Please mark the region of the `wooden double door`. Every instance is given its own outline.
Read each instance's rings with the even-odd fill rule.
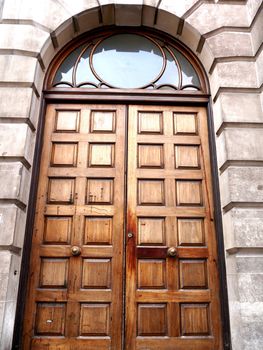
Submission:
[[[213,219],[213,207],[206,112],[204,108],[192,107],[117,105],[68,105],[54,104],[47,107],[33,238],[23,336],[23,349],[46,350],[158,350],[222,350],[216,240]]]

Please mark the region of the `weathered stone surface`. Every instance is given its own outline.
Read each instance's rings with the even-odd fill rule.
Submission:
[[[253,56],[254,54],[251,40],[251,36],[249,33],[235,32],[223,32],[206,39],[210,48],[212,52],[215,57],[241,56]]]
[[[159,0],[143,0],[143,4],[149,6],[156,7],[158,4]]]
[[[180,40],[184,43],[195,53],[201,36],[197,29],[192,27],[193,26],[188,25],[188,23],[185,23],[182,33],[179,37]]]
[[[221,151],[218,158],[218,164],[220,168],[227,160],[250,161],[263,161],[263,145],[262,128],[235,128],[237,129],[230,128],[226,128],[220,135],[217,139],[217,144]],[[220,143],[223,143],[223,146],[226,152],[223,152],[223,149]]]
[[[199,0],[187,0],[176,2],[178,1],[163,0],[158,8],[166,10],[174,14],[179,17],[181,17]]]
[[[4,317],[4,312],[5,302],[0,302],[0,326],[1,324],[0,331],[0,338],[1,340],[3,336],[2,333],[2,328]]]
[[[2,17],[2,12],[3,8],[4,0],[0,0],[0,20]]]
[[[56,50],[54,47],[51,40],[51,37],[49,37],[46,41],[41,50],[40,55],[43,62],[46,68],[47,68],[55,55],[59,50],[58,47]]]
[[[263,247],[263,209],[233,208],[224,215],[224,220],[225,244],[225,248],[228,249],[235,247]]]
[[[0,190],[0,198],[5,199],[18,200],[25,204],[27,203],[29,190],[29,185],[30,177],[29,172],[22,164],[18,162],[12,163],[0,163],[0,181],[1,185]]]
[[[45,72],[42,69],[38,61],[36,65],[35,72],[34,81],[37,92],[38,90],[38,94],[40,97],[43,90],[43,85],[45,76]]]
[[[211,53],[211,49],[208,44],[206,40],[202,49],[201,53],[195,52],[199,59],[202,63],[205,69],[207,75],[209,78],[209,72],[213,62],[215,58],[212,52]]]
[[[240,300],[241,303],[246,302],[252,303],[257,302],[263,302],[263,292],[262,294],[263,286],[263,274],[261,273],[255,273],[251,274],[241,273],[243,274],[239,274],[238,285],[239,290]],[[262,262],[261,264],[261,269],[262,267]]]
[[[59,1],[45,0],[37,0],[39,1],[31,0],[14,0],[10,1],[4,1],[3,15],[2,15],[4,19],[29,19],[38,22],[49,29],[50,31],[56,28],[67,19],[72,15],[63,5],[62,7]]]
[[[10,272],[11,266],[12,255],[9,251],[5,251],[3,250],[1,251],[0,252],[0,259],[1,263],[0,270],[0,279],[1,283],[0,296],[0,301],[6,301],[8,286],[8,277]]]
[[[21,248],[23,244],[24,238],[25,227],[26,219],[26,213],[14,205],[10,205],[6,206],[1,205],[0,208],[0,246],[13,246]]]
[[[35,69],[37,62],[36,58],[17,55],[0,55],[0,81],[5,82],[20,82],[25,83],[28,85],[34,81],[34,77]]]
[[[4,49],[15,49],[31,51],[35,52],[39,52],[45,41],[49,35],[47,32],[33,26],[29,25],[25,25],[1,24],[0,27],[0,47]]]
[[[230,6],[224,3],[213,4],[209,3],[203,3],[196,11],[187,18],[187,22],[199,30],[200,33],[203,34],[211,31],[217,28],[224,26],[249,26],[249,19],[248,19],[246,6],[237,4]]]
[[[220,180],[221,195],[222,203],[223,207],[232,202],[242,202],[263,203],[263,168],[257,167],[230,167],[221,175]]]
[[[244,341],[242,337],[240,337],[240,328],[241,324],[240,313],[240,303],[238,302],[231,302],[231,300],[229,304],[230,322],[231,334],[232,346],[232,350],[239,350],[244,349]]]
[[[261,1],[255,0],[249,0],[247,1],[247,5],[248,15],[249,15],[251,20],[253,20],[253,19],[261,4]]]
[[[63,24],[59,26],[59,28],[54,31],[58,44],[59,47],[63,47],[65,45],[71,40],[75,37],[75,36],[72,19],[71,17],[70,19],[66,20]]]
[[[17,294],[19,282],[20,257],[9,252],[5,251],[0,251],[0,261],[4,260],[8,266],[8,273],[2,272],[2,273],[6,278],[8,282],[7,286],[6,295],[6,301],[4,305],[4,322],[2,328],[2,336],[0,342],[0,349],[11,349],[13,331],[15,315]]]
[[[6,301],[4,304],[4,320],[2,328],[2,335],[0,339],[0,348],[3,349],[12,349],[13,333],[14,328],[15,316],[17,302],[15,301]]]
[[[263,82],[263,51],[261,51],[261,52],[257,58],[256,63],[257,69],[258,81],[258,85],[261,86]]]
[[[83,33],[89,30],[102,26],[102,23],[100,23],[99,13],[98,11],[98,7],[91,9],[87,12],[84,12],[79,15],[78,16],[78,21],[80,29],[80,33]]]
[[[243,254],[241,250],[241,252],[237,254],[237,261],[236,265],[237,273],[244,274],[251,274],[255,275],[260,274],[263,276],[262,274],[263,270],[263,251],[261,255],[259,250],[258,253],[255,249],[256,253],[247,254]],[[263,280],[260,282],[263,283]],[[263,297],[263,296],[259,296],[262,297]]]
[[[124,5],[119,2],[115,4],[115,24],[119,26],[140,26],[142,22],[141,17],[142,19],[142,1],[136,1],[136,5]],[[134,4],[134,2],[131,3]]]
[[[0,157],[24,157],[31,165],[33,154],[34,135],[30,129],[27,124],[0,124]]]
[[[211,86],[214,90],[218,87],[227,87],[250,88],[258,88],[258,83],[256,67],[254,62],[243,61],[245,62],[221,62],[217,64],[212,76],[212,86]]]
[[[68,12],[72,14],[77,14],[83,11],[87,10],[91,8],[98,7],[98,0],[80,0],[76,1],[66,0],[60,0],[60,4],[64,6],[62,7]],[[100,4],[103,5],[103,1],[99,0]],[[107,1],[110,2],[114,2],[112,1]]]
[[[163,10],[158,10],[158,14],[157,19],[156,28],[174,36],[176,36],[177,32],[178,25],[179,23],[179,19],[175,16],[168,12]]]
[[[258,49],[262,43],[263,24],[263,11],[261,11],[255,22],[253,28],[252,26],[251,35],[254,48],[254,52],[257,52]]]
[[[255,94],[235,93],[224,93],[219,94],[219,97],[214,105],[213,111],[214,117],[215,130],[218,130],[222,123],[223,122],[263,123],[263,116],[260,98],[260,95],[256,93]]]
[[[18,88],[0,87],[0,93],[1,97],[0,102],[0,118],[28,118],[29,116],[31,100],[33,92],[32,88]]]
[[[240,304],[240,315],[241,319],[240,330],[240,336],[243,341],[243,346],[242,350],[261,350],[263,341],[263,335],[262,331],[263,327],[263,306],[262,302],[256,302],[252,303],[244,302]]]
[[[154,7],[147,6],[143,6],[142,13],[142,25],[150,27],[152,27],[154,26],[154,22],[155,14],[156,11]]]

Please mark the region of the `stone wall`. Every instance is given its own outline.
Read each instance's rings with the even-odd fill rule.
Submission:
[[[11,346],[24,235],[34,150],[44,76],[52,58],[71,39],[89,30],[107,25],[146,26],[158,29],[174,36],[190,47],[203,63],[210,80],[215,128],[224,231],[232,340],[233,350],[260,350],[263,342],[263,287],[263,129],[262,100],[263,58],[262,49],[263,15],[261,0],[186,0],[182,1],[166,0],[74,0],[0,0],[0,233],[0,350],[10,350]]]

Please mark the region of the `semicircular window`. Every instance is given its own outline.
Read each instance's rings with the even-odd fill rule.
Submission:
[[[52,83],[53,87],[95,88],[148,89],[200,90],[201,86],[199,78],[193,66],[186,57],[173,46],[151,36],[139,34],[124,33],[122,34],[115,34],[101,37],[89,43],[83,44],[70,53],[62,62],[58,68]]]

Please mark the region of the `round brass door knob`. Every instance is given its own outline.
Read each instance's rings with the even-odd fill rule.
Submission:
[[[177,255],[177,251],[175,247],[170,247],[169,249],[168,247],[167,254],[169,257],[175,257]]]
[[[71,254],[74,256],[79,256],[81,253],[81,248],[77,246],[72,246],[71,250]]]

